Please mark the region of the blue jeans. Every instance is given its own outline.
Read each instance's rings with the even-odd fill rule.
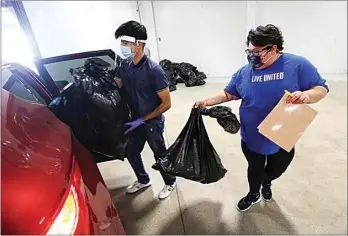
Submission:
[[[130,132],[129,137],[129,141],[126,149],[128,162],[129,162],[135,173],[139,182],[146,185],[150,180],[149,176],[146,171],[142,160],[141,153],[143,150],[146,140],[154,154],[156,161],[166,150],[166,148],[163,136],[164,128],[164,119],[154,119],[148,121],[143,125]],[[176,182],[176,177],[161,172],[162,177],[166,185],[172,185]]]

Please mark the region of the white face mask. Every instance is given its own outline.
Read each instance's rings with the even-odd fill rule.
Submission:
[[[121,52],[123,56],[127,59],[133,59],[135,55],[135,53],[131,51],[131,47],[127,46],[121,46]]]

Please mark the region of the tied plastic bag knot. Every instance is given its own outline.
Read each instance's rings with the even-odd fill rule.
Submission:
[[[209,109],[205,108],[200,108],[202,116],[203,115],[208,116],[214,118],[216,118],[219,125],[222,126],[225,131],[232,134],[235,134],[239,131],[240,127],[240,123],[237,118],[235,114],[232,113],[232,109],[228,107],[224,106],[216,106]]]
[[[176,140],[160,158],[156,162],[152,167],[154,169],[171,175],[176,176],[206,184],[216,182],[225,176],[226,170],[222,164],[220,158],[211,143],[204,125],[200,109],[194,107],[186,124]]]

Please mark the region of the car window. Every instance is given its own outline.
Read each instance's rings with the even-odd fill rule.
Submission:
[[[44,66],[47,71],[52,79],[57,83],[58,81],[61,82],[66,82],[70,83],[74,82],[74,79],[70,72],[70,69],[74,69],[83,66],[86,60],[92,58],[98,58],[106,62],[111,65],[107,68],[110,69],[114,69],[114,64],[115,64],[114,60],[110,57],[106,55],[102,56],[92,57],[86,58],[76,59],[57,62],[46,64]]]
[[[2,69],[1,84],[2,89],[12,75],[12,73],[7,69]]]
[[[14,95],[28,101],[37,103],[46,104],[43,98],[36,92],[34,88],[24,81],[23,81],[18,78],[8,69],[2,69],[2,73],[1,82],[2,88]]]

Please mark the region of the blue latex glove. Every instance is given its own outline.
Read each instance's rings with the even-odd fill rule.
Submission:
[[[136,120],[131,122],[125,123],[125,126],[130,126],[130,128],[126,130],[124,134],[126,135],[133,130],[142,125],[146,122],[142,121],[144,120],[140,118]]]

